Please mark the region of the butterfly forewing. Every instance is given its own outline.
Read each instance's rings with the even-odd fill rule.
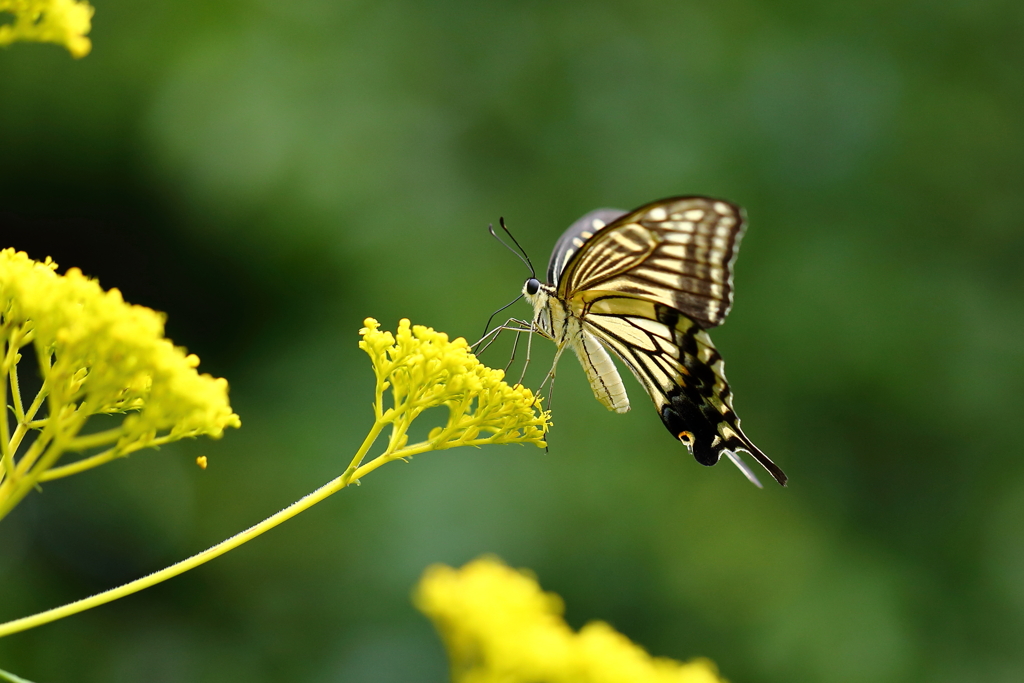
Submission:
[[[547,271],[548,283],[557,287],[566,266],[575,254],[598,232],[628,213],[618,209],[598,209],[585,215],[572,224],[563,234],[556,244],[552,252]]]
[[[563,299],[570,300],[578,293],[590,291],[616,292],[662,304],[682,312],[706,329],[723,323],[732,305],[732,267],[745,225],[742,209],[727,202],[701,197],[678,197],[652,203],[607,223],[607,217],[619,213],[609,209],[588,214],[566,232],[555,251],[549,269],[550,279]]]

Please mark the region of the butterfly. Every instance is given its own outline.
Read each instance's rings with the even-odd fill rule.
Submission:
[[[743,209],[729,202],[700,196],[679,196],[652,202],[632,211],[601,209],[588,213],[571,225],[556,243],[549,262],[545,284],[532,275],[524,284],[523,294],[534,310],[530,330],[556,342],[555,365],[566,348],[575,351],[598,401],[617,414],[629,411],[629,398],[609,351],[623,362],[646,389],[667,429],[703,465],[712,466],[725,454],[755,485],[762,485],[736,452],[747,452],[783,486],[787,475],[744,435],[732,403],[732,393],[724,373],[724,362],[706,331],[724,322],[733,301],[733,266],[746,223]]]

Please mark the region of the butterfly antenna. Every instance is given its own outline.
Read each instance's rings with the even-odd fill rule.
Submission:
[[[531,277],[536,278],[536,271],[525,251],[505,225],[504,218],[500,216],[499,222],[502,229],[512,241],[518,249],[518,252],[510,246],[499,236],[493,228],[493,224],[489,224],[488,229],[491,235],[496,239],[504,246],[511,251],[527,265],[531,272]]]
[[[521,292],[515,299],[493,312],[486,323],[484,332],[481,338],[481,340],[485,337],[490,329],[491,323],[496,315],[512,306],[522,299],[524,295]]]

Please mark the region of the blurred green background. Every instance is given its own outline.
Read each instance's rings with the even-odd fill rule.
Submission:
[[[390,330],[401,316],[473,340],[490,312],[515,296],[528,272],[484,230],[502,214],[539,267],[568,223],[597,206],[633,207],[664,196],[692,193],[724,197],[746,206],[751,224],[736,268],[736,305],[726,326],[715,331],[747,434],[791,475],[790,488],[754,489],[729,464],[703,469],[674,442],[631,377],[632,413],[614,416],[595,402],[575,359],[561,364],[550,452],[515,446],[436,453],[387,467],[261,539],[182,577],[120,602],[0,641],[0,666],[39,682],[444,681],[446,658],[429,624],[410,604],[409,593],[426,565],[496,553],[565,597],[573,626],[602,618],[659,656],[712,658],[733,683],[1024,681],[1024,463],[1019,435],[1024,395],[1024,5],[1010,0],[828,3],[785,1],[551,3],[96,0],[92,54],[77,62],[57,47],[21,44],[0,52],[0,244],[83,269],[132,301],[168,312],[168,335],[202,357],[202,370],[227,377],[244,427],[221,440],[182,443],[44,486],[0,525],[0,620],[18,617],[102,590],[165,566],[260,520],[340,473],[371,423],[371,372],[355,341],[363,317],[375,316]],[[529,380],[538,382],[553,349],[543,343]],[[501,367],[509,350],[496,347],[482,359]]]

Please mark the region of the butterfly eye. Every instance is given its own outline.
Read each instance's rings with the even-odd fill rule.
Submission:
[[[540,287],[540,283],[536,278],[531,278],[526,281],[525,290],[526,294],[531,295],[535,295],[539,291]]]

